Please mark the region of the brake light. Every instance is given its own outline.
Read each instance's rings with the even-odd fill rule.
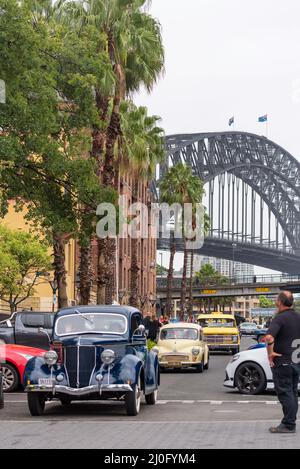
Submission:
[[[56,352],[58,356],[58,360],[57,363],[61,365],[62,363],[63,365],[63,347],[61,342],[52,342],[51,346],[51,350],[55,351]]]

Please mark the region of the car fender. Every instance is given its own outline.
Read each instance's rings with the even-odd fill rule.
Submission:
[[[138,356],[131,354],[126,354],[121,360],[118,364],[116,371],[118,375],[118,381],[125,383],[130,381],[132,385],[137,385],[139,377],[141,373],[144,373],[144,363]]]
[[[38,384],[40,378],[45,379],[51,377],[51,368],[47,365],[42,357],[35,357],[31,359],[30,359],[27,364],[25,369],[23,382],[25,387],[27,386],[30,381],[30,384]]]

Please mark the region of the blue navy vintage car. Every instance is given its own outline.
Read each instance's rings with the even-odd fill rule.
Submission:
[[[127,414],[133,417],[139,413],[142,393],[144,393],[147,404],[152,405],[156,403],[158,386],[160,379],[158,359],[156,352],[148,352],[145,330],[141,313],[137,309],[121,306],[82,306],[62,310],[57,314],[54,322],[53,337],[50,351],[46,352],[43,358],[39,357],[31,359],[26,367],[24,379],[30,413],[34,416],[41,416],[44,412],[46,401],[57,399],[64,405],[70,405],[73,400],[98,400],[115,399],[124,401]]]

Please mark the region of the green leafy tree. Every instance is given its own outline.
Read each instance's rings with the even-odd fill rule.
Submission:
[[[203,183],[198,177],[193,175],[190,167],[180,163],[168,170],[160,184],[161,196],[161,200],[169,204],[178,203],[182,207],[186,204],[192,204],[192,224],[191,228],[195,228],[195,214],[197,204],[201,203],[203,198],[204,192]],[[187,286],[187,265],[189,252],[188,249],[188,240],[186,239],[184,229],[188,221],[183,219],[182,224],[182,234],[184,242],[184,256],[182,282],[181,289],[180,318],[183,319],[187,310],[186,306]],[[174,246],[171,250],[171,259],[170,263],[174,262]],[[170,307],[170,299],[167,298],[167,311]],[[170,274],[171,279],[173,266],[171,263]],[[171,287],[168,283],[168,289]]]
[[[153,179],[156,165],[163,160],[165,152],[164,147],[164,132],[158,125],[160,119],[156,116],[149,116],[147,108],[135,106],[132,102],[123,102],[121,109],[121,117],[122,137],[118,140],[119,146],[118,150],[120,159],[119,165],[121,174],[129,170],[132,175],[133,181],[132,199],[134,203],[138,202],[138,197],[140,184],[147,182]],[[135,307],[139,306],[138,301],[138,275],[139,271],[138,260],[138,249],[139,243],[137,238],[131,237],[131,266],[130,305]]]
[[[1,300],[8,303],[10,308],[11,312],[15,312],[19,305],[30,297],[34,295],[36,286],[43,281],[40,274],[51,268],[51,257],[48,253],[48,247],[46,243],[42,243],[29,233],[11,230],[2,226],[0,228],[0,290]]]
[[[262,295],[262,296],[259,297],[259,304],[260,308],[273,308],[275,307],[275,303],[274,300],[273,300]]]
[[[123,133],[121,123],[121,107],[129,93],[137,91],[143,86],[150,91],[163,69],[164,63],[164,54],[161,37],[160,26],[157,21],[145,12],[143,8],[148,2],[144,0],[84,0],[75,2],[66,2],[64,6],[66,14],[65,19],[75,25],[80,35],[87,28],[95,28],[102,36],[104,43],[99,49],[99,54],[103,54],[103,50],[107,52],[109,65],[105,69],[107,73],[102,78],[99,86],[95,85],[95,99],[99,120],[93,127],[93,137],[92,152],[99,164],[98,173],[101,177],[105,187],[116,187],[119,173],[119,154],[116,149],[118,142]],[[115,293],[114,276],[116,241],[112,239],[98,240],[98,302],[111,303]]]
[[[229,279],[216,270],[214,268],[211,264],[206,264],[201,267],[200,272],[196,272],[194,282],[195,283],[204,289],[214,286],[225,285],[229,283]],[[211,312],[212,309],[217,310],[219,306],[224,313],[227,307],[231,309],[232,305],[235,300],[234,298],[222,297],[217,298],[207,298],[199,300],[200,310],[203,306],[204,312]]]

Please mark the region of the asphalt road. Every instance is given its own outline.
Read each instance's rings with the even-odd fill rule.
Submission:
[[[29,415],[25,394],[19,393],[7,395],[5,409],[0,412],[1,425],[0,430],[0,448],[101,448],[130,449],[143,448],[147,449],[230,448],[296,448],[300,446],[300,439],[298,435],[278,436],[270,435],[267,430],[271,426],[278,423],[281,418],[281,408],[274,393],[267,393],[261,396],[246,397],[223,387],[226,366],[231,357],[227,354],[216,354],[212,356],[210,369],[203,374],[199,374],[194,371],[172,372],[163,373],[157,406],[143,405],[139,416],[133,418],[125,415],[124,406],[120,403],[92,403],[88,402],[74,403],[68,408],[64,408],[57,402],[47,404],[45,415],[41,418],[35,419]],[[252,343],[251,339],[243,339],[243,348]]]

